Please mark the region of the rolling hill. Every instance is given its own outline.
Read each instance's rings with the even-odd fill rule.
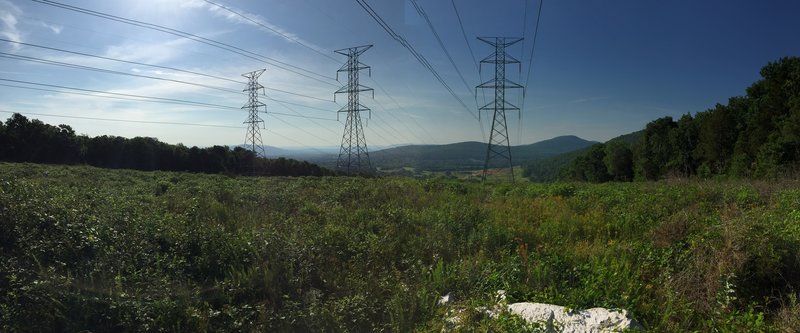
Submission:
[[[411,145],[375,151],[370,154],[373,165],[382,169],[393,169],[405,167],[411,167],[418,170],[441,171],[470,170],[482,168],[486,156],[487,144],[478,142],[461,142],[452,144],[438,145]],[[590,146],[596,142],[585,140],[575,136],[562,136],[531,144],[511,147],[514,165],[524,165],[531,161],[538,160],[581,149]]]

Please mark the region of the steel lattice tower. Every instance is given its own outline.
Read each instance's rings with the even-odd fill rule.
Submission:
[[[348,80],[347,84],[334,93],[334,100],[339,93],[347,93],[348,101],[346,105],[339,110],[337,114],[343,112],[347,113],[344,131],[340,150],[337,162],[337,170],[350,174],[359,174],[372,173],[372,168],[369,157],[366,140],[364,134],[360,115],[362,111],[372,112],[359,102],[359,92],[372,91],[374,99],[374,89],[359,84],[359,71],[368,69],[371,76],[371,68],[363,64],[358,60],[360,55],[373,46],[372,45],[358,46],[334,51],[348,57],[348,61],[337,71],[337,81],[340,72],[347,72]]]
[[[249,79],[248,85],[243,91],[248,93],[248,102],[241,108],[249,111],[248,119],[243,123],[248,125],[248,127],[245,141],[245,145],[249,145],[251,150],[254,154],[254,158],[252,166],[252,174],[256,176],[256,163],[258,157],[266,157],[265,151],[263,145],[260,129],[265,122],[259,117],[258,113],[262,110],[266,111],[266,105],[258,100],[259,94],[264,95],[264,86],[257,82],[261,74],[265,72],[265,69],[259,70],[243,74],[242,76]]]
[[[480,61],[481,64],[488,63],[495,65],[495,78],[487,81],[476,87],[483,89],[494,89],[494,100],[478,110],[493,110],[492,124],[482,177],[485,181],[492,159],[506,159],[511,172],[511,181],[514,182],[514,176],[510,144],[505,111],[519,111],[519,108],[508,102],[505,97],[505,89],[510,88],[525,88],[518,84],[506,79],[506,64],[520,64],[518,60],[506,53],[506,48],[522,40],[522,38],[514,38],[496,37],[492,38],[477,38],[494,47],[494,53]]]

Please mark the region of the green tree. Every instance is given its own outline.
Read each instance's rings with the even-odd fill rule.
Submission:
[[[626,143],[620,140],[612,140],[605,144],[605,154],[603,161],[609,176],[612,180],[621,181],[631,181],[633,178],[633,153]]]
[[[127,139],[121,137],[109,136],[104,136],[93,137],[87,141],[86,145],[85,162],[91,165],[106,168],[123,168],[123,155]]]
[[[690,114],[685,114],[678,120],[676,128],[670,132],[670,139],[672,146],[676,149],[675,154],[669,163],[670,168],[674,171],[685,176],[690,176],[694,174],[697,168],[696,161],[693,157],[693,152],[699,140],[698,135],[699,130],[698,122]]]
[[[762,78],[747,89],[747,96],[752,102],[752,107],[746,120],[747,133],[741,145],[743,153],[756,154],[763,156],[776,156],[772,154],[762,154],[761,146],[769,142],[773,146],[766,150],[777,152],[791,152],[781,158],[794,158],[793,146],[796,141],[793,134],[798,116],[794,115],[797,110],[800,97],[800,57],[791,58],[784,58],[766,65],[761,71]],[[770,138],[777,132],[778,137]],[[772,162],[763,161],[768,165]],[[788,123],[795,120],[795,124]]]
[[[561,179],[569,180],[595,182],[604,182],[610,180],[611,178],[604,162],[605,154],[605,144],[595,144],[584,154],[576,158],[565,173],[561,175]]]
[[[642,138],[635,149],[636,157],[635,174],[638,179],[656,180],[664,176],[669,169],[669,164],[676,152],[676,148],[672,144],[670,139],[672,130],[678,126],[671,117],[663,117],[651,122],[647,124]]]
[[[738,134],[736,117],[727,106],[717,104],[715,108],[702,113],[697,113],[697,118],[699,125],[698,144],[694,152],[694,156],[701,164],[706,163],[713,174],[721,174],[725,172],[730,164]]]
[[[730,160],[730,168],[728,172],[731,176],[741,178],[748,177],[752,174],[753,166],[755,159],[755,153],[748,150],[747,139],[747,120],[753,109],[752,99],[746,96],[730,97],[727,107],[731,114],[736,120],[736,125],[737,135],[733,150],[733,154]]]
[[[63,163],[72,164],[80,161],[81,149],[73,129],[67,125],[52,126],[44,123],[37,119],[31,120],[15,112],[4,127],[5,144],[3,158],[13,161],[22,162],[47,163]]]

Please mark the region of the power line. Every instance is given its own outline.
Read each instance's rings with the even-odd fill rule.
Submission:
[[[321,120],[338,122],[337,120],[328,118],[317,117],[301,115],[297,115],[282,113],[271,111],[270,111],[266,113],[271,114],[278,115],[292,117],[310,119]]]
[[[407,124],[399,120],[399,118],[382,105],[379,100],[373,100],[378,106],[380,108],[404,126],[408,132],[420,142],[425,142],[421,139],[416,135],[416,132],[410,129]],[[381,114],[376,112],[376,119],[381,121],[385,125],[398,134],[399,136],[391,135],[396,139],[402,140],[403,137],[402,132],[391,126],[390,122],[384,121],[380,117]],[[380,90],[396,104],[401,109],[403,108],[394,99],[374,78],[370,77],[370,78]],[[336,19],[323,10],[319,12],[335,22]],[[419,125],[413,117],[412,118],[419,128],[427,133],[427,130]],[[344,25],[344,28],[355,34],[356,32]],[[377,131],[374,133],[379,137],[381,137]],[[389,145],[389,147],[394,147],[398,145]],[[311,7],[314,9],[319,9],[315,7]]]
[[[0,78],[0,81],[19,83],[37,86],[42,86],[46,87],[63,89],[111,95],[113,96],[102,96],[61,91],[55,91],[55,92],[80,95],[127,100],[146,102],[164,103],[171,104],[179,104],[212,108],[234,110],[240,110],[238,108],[216,104],[179,99],[156,97],[132,94],[118,93],[96,90],[71,87],[66,86],[40,83],[27,81],[7,79]],[[44,90],[26,87],[21,87],[9,85],[4,85],[9,87],[37,90]],[[113,97],[115,96],[121,96],[126,98]]]
[[[293,125],[290,123],[278,117],[277,117],[270,112],[268,112],[267,115],[270,115],[275,119],[285,124],[286,125],[303,132],[320,140],[324,142],[331,141],[322,138],[314,133],[297,126]]]
[[[526,40],[525,39],[527,30],[528,10],[528,5],[529,1],[527,0],[522,0],[524,1],[523,14],[522,36],[521,48],[523,51],[523,61],[524,61],[525,44]]]
[[[307,108],[321,111],[330,113],[334,112],[336,112],[329,109],[326,109],[297,103],[291,102],[288,101],[275,99],[269,96],[266,96],[266,99],[274,101],[279,103],[293,105]]]
[[[523,93],[522,97],[521,108],[519,114],[519,127],[518,132],[519,134],[518,141],[521,136],[522,120],[522,114],[524,109],[526,98],[525,90],[526,90],[529,82],[532,70],[533,58],[539,29],[539,25],[542,11],[543,1],[544,0],[540,0],[537,17],[536,24],[534,31],[534,35],[531,48],[527,73],[525,80],[523,84],[526,88]],[[527,6],[527,0],[526,2],[526,8]],[[524,54],[524,47],[523,52]]]
[[[173,122],[149,121],[134,120],[110,118],[87,117],[83,116],[58,115],[52,114],[37,113],[0,110],[0,112],[7,113],[16,113],[28,115],[66,118],[90,120],[105,121],[132,123],[156,124],[171,125],[196,126],[208,127],[240,129],[245,128],[240,126],[217,125],[211,124],[201,124],[193,123]]]
[[[309,146],[293,139],[289,137],[283,135],[275,131],[269,129],[265,129],[266,131],[276,135],[287,140],[295,143],[306,148],[313,150],[322,155],[330,155],[332,156],[334,154],[327,152],[323,151],[311,146]]]
[[[388,114],[392,116],[396,121],[404,125],[410,134],[422,142],[422,140],[417,136],[415,132],[409,128],[401,121],[391,112],[385,107],[383,105],[379,100],[375,99],[373,101],[384,111]],[[394,127],[388,122],[382,121],[390,129],[394,131],[400,135],[399,137],[392,135],[397,139],[401,139],[402,142],[402,137],[406,137],[400,133],[401,132]],[[385,89],[383,89],[381,85],[374,79],[370,77],[372,80],[379,88],[384,94],[393,100],[393,99]]]
[[[216,79],[244,85],[246,82],[209,74],[172,67],[125,60],[97,55],[88,53],[74,51],[58,48],[28,43],[21,42],[0,38],[0,41],[37,48],[77,55],[116,62],[148,67],[168,70]],[[332,100],[297,93],[285,90],[265,86],[264,89],[293,95],[295,96],[333,103]]]
[[[283,115],[292,117],[296,117],[305,118],[317,126],[326,130],[335,135],[339,135],[331,129],[320,124],[313,120],[316,119],[330,121],[334,121],[338,122],[338,120],[318,117],[306,116],[295,110],[286,105],[287,102],[276,100],[272,100],[275,101],[284,108],[296,114],[297,115],[283,114],[285,113],[269,112],[279,115]]]
[[[378,122],[380,124],[375,124],[379,127],[386,133],[392,137],[398,143],[403,141],[403,134],[386,121],[376,112],[374,118],[374,122]],[[380,137],[379,131],[375,131],[378,136]],[[384,139],[387,143],[391,141]]]
[[[452,6],[457,17],[458,22],[465,42],[468,48],[473,60],[476,65],[476,70],[480,73],[480,66],[478,62],[477,58],[474,53],[464,28],[463,22],[460,15],[454,0],[451,0]]]
[[[531,48],[530,56],[529,60],[528,71],[524,85],[527,86],[530,76],[532,70],[533,56],[535,48],[538,35],[540,19],[541,17],[543,2],[543,0],[540,0],[538,11],[536,24],[534,32],[534,35]],[[523,101],[524,104],[524,98]]]
[[[91,10],[84,8],[65,4],[48,0],[30,0],[35,2],[60,8],[97,17],[118,22],[162,32],[198,42],[234,53],[261,62],[269,64],[282,69],[325,84],[336,86],[335,84],[329,81],[324,81],[320,79],[297,71],[298,70],[320,77],[330,80],[335,81],[334,78],[322,75],[310,70],[281,61],[222,42],[164,26],[126,18]]]
[[[0,84],[0,86],[21,89],[60,93],[93,97],[107,98],[121,100],[143,102],[152,102],[183,105],[211,107],[225,109],[241,111],[241,108],[229,107],[215,104],[205,105],[206,103],[183,100],[176,100],[168,99],[164,101],[158,100],[144,100],[140,98],[153,99],[162,99],[158,97],[114,93],[96,90],[85,89],[70,87],[22,81],[5,79],[0,79],[1,80],[41,86],[54,87],[62,89],[74,89],[80,91],[86,91],[95,93],[115,95],[122,95],[121,97],[115,96],[105,96],[86,93],[66,91],[51,89],[38,88],[15,85],[4,84]],[[269,111],[269,113],[278,115],[301,118],[331,121],[337,121],[333,119],[309,116],[302,115],[302,114],[295,115]]]
[[[112,99],[132,101],[136,101],[141,102],[141,99],[130,98],[111,96],[101,96],[88,93],[73,92],[50,89],[39,88],[20,86],[18,85],[0,84],[0,86],[21,89],[39,91],[61,93],[75,95],[94,97],[107,98]],[[172,103],[164,102],[162,103],[169,104],[178,104],[183,105],[186,103],[180,103],[176,102]]]
[[[524,0],[523,14],[522,37],[521,47],[522,51],[522,59],[524,62],[525,52],[526,48],[525,47],[527,29],[528,13],[528,6],[529,2],[528,0]],[[524,93],[521,97],[522,99],[520,108],[520,112],[518,112],[518,119],[517,126],[518,124],[517,138],[517,142],[521,142],[522,126],[522,116],[524,109]],[[522,80],[522,74],[520,69],[519,75],[519,79]],[[523,81],[523,86],[527,83]]]
[[[479,117],[467,107],[460,97],[458,97],[449,85],[444,80],[423,55],[413,48],[413,46],[400,35],[393,31],[389,25],[383,20],[377,12],[363,0],[356,0],[361,7],[393,38],[405,48],[430,72],[434,75],[434,76],[458,102],[464,109],[472,115],[475,119],[479,121]]]
[[[376,99],[375,102],[378,106],[395,120],[403,125],[408,132],[420,142],[426,142],[416,135],[416,131],[414,131],[404,122],[399,120],[399,118],[392,112],[391,112]],[[401,110],[406,111],[378,82],[378,81],[370,77],[370,78],[381,91]],[[414,117],[411,117],[412,121],[416,124],[419,129],[424,132],[429,138],[434,139],[425,128],[420,125]],[[320,11],[320,13],[326,16],[335,23],[337,23],[337,19],[332,16],[328,12]],[[402,132],[393,127],[387,122],[383,122],[398,134]],[[346,26],[342,26],[355,35],[355,31]],[[320,10],[317,7],[308,7],[312,9]]]
[[[468,92],[471,94],[472,90],[461,72],[447,49],[444,44],[438,33],[435,29],[429,17],[422,7],[418,4],[416,0],[409,0],[415,8],[419,15],[426,21],[428,26],[433,34],[439,45],[452,65],[453,66]],[[477,107],[477,100],[476,105]]]
[[[208,74],[166,66],[151,64],[108,57],[98,55],[52,47],[16,41],[0,38],[0,41],[42,49],[77,55],[111,61],[136,65],[169,70],[179,72],[200,76],[241,84],[246,84],[246,82],[231,79],[219,76]]]
[[[480,107],[477,98],[477,91],[472,94],[472,90],[450,54],[448,51],[439,35],[435,29],[429,17],[422,7],[418,4],[416,0],[410,0],[413,5],[419,14],[426,22],[441,48],[454,68],[468,92],[472,95],[475,102],[476,109],[480,109]],[[479,111],[479,124],[481,131],[482,137],[485,137],[485,133],[483,127],[483,125],[480,121],[480,110]],[[463,29],[463,25],[461,25],[462,32],[466,39],[466,35]],[[461,24],[460,17],[458,15],[459,24]],[[480,69],[478,66],[479,74],[480,76]],[[468,44],[471,53],[472,51]]]
[[[463,23],[462,19],[455,3],[455,0],[451,0],[452,7],[456,15],[459,26],[466,45],[475,64],[477,72],[479,77],[479,81],[482,82],[483,80],[480,69],[480,65],[476,56],[472,48],[466,33]],[[483,124],[481,122],[480,124],[482,135],[485,139],[486,136],[483,128]],[[482,91],[483,100],[486,104],[486,95],[484,91]],[[476,105],[478,105],[477,93],[473,95],[475,100]]]
[[[392,95],[387,92],[380,83],[373,79],[372,80],[376,86],[401,110],[407,113],[410,113],[404,108],[394,99]],[[419,128],[433,141],[431,142],[435,141],[433,136],[428,132],[426,128],[421,125],[414,117],[408,116],[416,125]],[[399,120],[400,119],[394,118],[399,122],[405,125],[404,123]],[[392,113],[387,110],[387,113],[393,114]],[[409,128],[406,129],[413,133]],[[420,142],[424,142],[424,140],[420,140]]]
[[[411,130],[406,123],[402,122],[399,118],[390,111],[381,103],[376,99],[375,102],[384,112],[388,114],[397,122],[404,126],[408,133],[420,142],[425,142],[415,133],[416,131]],[[393,130],[399,134],[401,133],[400,131],[395,128],[390,126]],[[376,114],[378,114],[377,111]]]
[[[228,7],[218,3],[207,0],[203,0],[208,3],[216,6],[259,26],[269,30],[276,34],[277,34],[288,40],[292,41],[313,51],[331,60],[338,62],[338,59],[336,59],[330,55],[322,52],[315,48],[303,42],[298,39],[291,36],[287,35],[280,31],[266,25],[245,15],[235,11]]]
[[[308,95],[301,94],[284,90],[278,89],[276,88],[264,87],[264,89],[293,95],[295,96],[313,99],[325,102],[335,103],[334,101],[327,99],[325,99]],[[302,106],[304,105],[299,105]]]
[[[77,69],[92,71],[103,73],[120,75],[143,78],[170,82],[206,88],[226,92],[238,94],[242,94],[242,92],[238,90],[227,88],[179,80],[152,76],[125,72],[112,70],[89,66],[80,65],[56,61],[41,58],[18,55],[2,52],[0,52],[0,57],[24,61],[34,62],[39,63],[63,67]]]
[[[380,131],[376,130],[370,132],[376,136],[380,139],[381,139],[388,144],[392,141],[387,139],[387,138],[380,134]],[[392,135],[393,137],[395,136],[393,135]],[[397,139],[397,137],[394,138]],[[368,126],[367,128],[369,128]]]

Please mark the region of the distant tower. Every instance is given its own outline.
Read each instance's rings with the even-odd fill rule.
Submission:
[[[243,91],[248,92],[248,102],[241,108],[249,110],[247,121],[243,122],[248,125],[245,144],[250,146],[250,150],[254,153],[255,157],[252,164],[252,175],[256,175],[256,169],[257,157],[266,157],[260,132],[260,128],[263,127],[264,121],[259,117],[258,113],[262,110],[266,111],[266,105],[258,101],[259,94],[264,95],[264,86],[258,83],[258,79],[265,69],[259,70],[243,74],[242,76],[249,79],[248,85]]]
[[[366,45],[334,51],[348,57],[348,61],[337,71],[337,81],[340,72],[348,72],[348,83],[334,93],[334,98],[341,93],[347,93],[349,103],[337,112],[347,112],[346,121],[340,151],[337,162],[337,170],[350,174],[367,174],[373,171],[370,161],[360,115],[361,111],[372,111],[359,102],[359,92],[372,91],[374,99],[374,89],[359,84],[359,70],[367,69],[371,71],[370,67],[359,62],[358,57],[373,45]]]
[[[483,89],[494,89],[494,100],[488,104],[480,108],[479,112],[483,110],[493,110],[492,124],[483,172],[482,179],[485,180],[492,161],[498,158],[504,165],[506,161],[511,173],[511,181],[514,182],[514,176],[510,145],[505,110],[519,111],[519,108],[506,101],[505,94],[506,88],[524,88],[520,85],[506,79],[505,70],[506,64],[519,64],[519,61],[506,53],[506,48],[522,40],[522,38],[515,38],[496,37],[492,38],[477,38],[494,47],[494,53],[480,61],[480,63],[495,63],[495,75],[494,79],[487,81],[476,87]],[[500,169],[506,168],[503,164]]]

